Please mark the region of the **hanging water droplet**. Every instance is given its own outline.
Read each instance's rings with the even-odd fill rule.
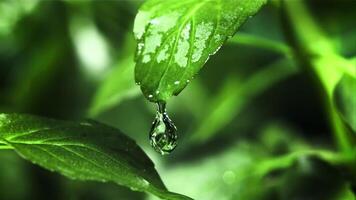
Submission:
[[[176,132],[177,130],[175,126],[171,120],[166,112],[166,107],[165,103],[158,103],[158,109],[156,117],[152,125],[152,127],[149,136],[151,146],[159,153],[163,155],[169,154],[170,153],[174,150],[177,145],[177,136]]]

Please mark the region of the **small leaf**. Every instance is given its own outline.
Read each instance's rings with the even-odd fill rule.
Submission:
[[[112,70],[108,76],[99,87],[95,95],[89,112],[90,116],[94,116],[118,104],[125,99],[137,96],[139,94],[139,90],[135,83],[133,78],[134,70],[134,65],[133,56],[128,56],[128,57],[119,62],[117,66]]]
[[[342,118],[346,123],[352,129],[355,134],[356,132],[356,95],[355,97],[356,89],[356,79],[350,76],[345,74],[339,82],[336,87],[334,93],[334,101],[337,109]]]
[[[232,36],[242,24],[250,17],[255,14],[267,0],[188,0],[184,1],[178,0],[148,0],[141,8],[135,19],[134,31],[138,43],[136,55],[136,59],[135,78],[137,83],[141,84],[141,89],[143,93],[149,100],[154,102],[161,101],[166,101],[173,95],[178,95],[195,75],[202,67],[208,59],[210,55],[214,54],[228,38]]]
[[[8,114],[0,114],[0,141],[14,148],[22,157],[47,169],[58,172],[72,179],[87,180],[93,180],[106,182],[108,181],[129,187],[134,190],[145,191],[166,199],[190,199],[187,197],[167,191],[154,167],[153,163],[134,141],[115,129],[93,121],[87,121],[80,123],[62,121],[42,118],[28,115]]]

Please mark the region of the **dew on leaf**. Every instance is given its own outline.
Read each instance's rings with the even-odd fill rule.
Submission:
[[[138,54],[141,54],[142,50],[144,46],[144,43],[140,42],[139,44],[138,42]]]
[[[175,126],[171,120],[166,112],[166,104],[162,102],[158,103],[158,109],[155,120],[152,124],[152,127],[150,131],[149,137],[151,146],[153,147],[155,151],[156,151],[162,155],[165,155],[170,153],[176,148],[177,144],[177,136],[176,132],[177,130]]]

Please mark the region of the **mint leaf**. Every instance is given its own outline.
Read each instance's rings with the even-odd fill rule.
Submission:
[[[134,190],[149,192],[159,197],[166,199],[190,199],[185,196],[169,192],[165,187],[154,167],[154,164],[134,141],[115,129],[100,123],[92,121],[86,121],[79,123],[49,119],[27,115],[11,114],[0,114],[0,143],[4,143],[12,148],[24,158],[49,170],[58,172],[72,179],[85,180],[92,180],[106,182],[112,182],[129,187]]]
[[[257,12],[267,0],[188,0],[184,1],[178,0],[148,0],[141,8],[135,19],[134,32],[138,43],[137,47],[136,58],[135,78],[137,83],[141,85],[141,89],[143,93],[149,100],[154,102],[161,101],[166,101],[173,95],[178,95],[203,66],[210,56],[218,50],[228,38],[234,35],[237,30],[246,20]]]

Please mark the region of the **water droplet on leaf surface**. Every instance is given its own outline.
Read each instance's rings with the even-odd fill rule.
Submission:
[[[156,117],[152,125],[152,127],[149,136],[151,146],[159,153],[162,155],[165,155],[170,153],[176,148],[177,144],[177,136],[176,132],[177,130],[175,126],[171,120],[166,112],[166,104],[164,103],[158,103],[158,109]]]

